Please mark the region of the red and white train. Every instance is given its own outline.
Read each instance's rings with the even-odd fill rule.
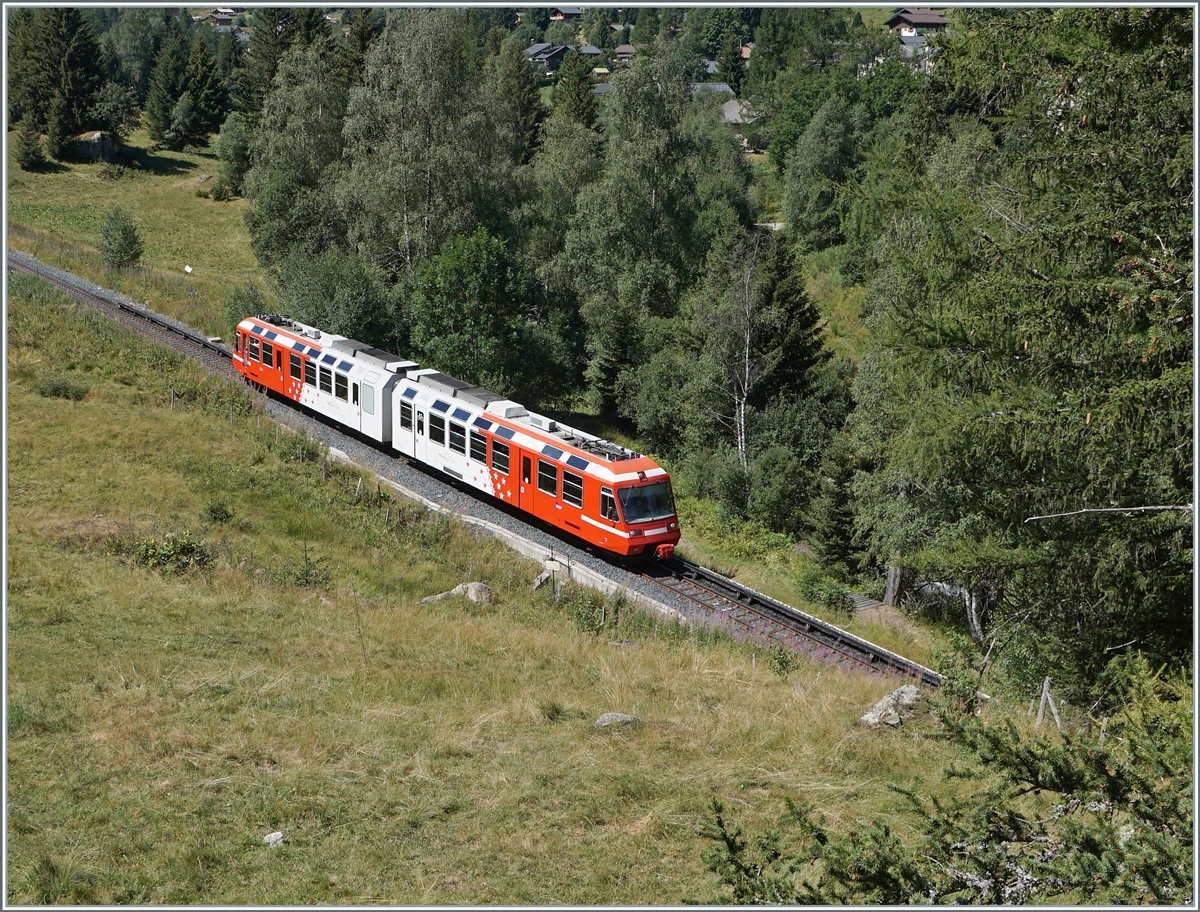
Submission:
[[[669,559],[680,535],[669,475],[651,459],[616,444],[563,425],[496,394],[357,341],[320,330],[277,315],[262,315],[242,320],[237,329],[232,363],[250,384],[274,392],[425,465],[453,477],[593,545],[620,555],[657,555]]]

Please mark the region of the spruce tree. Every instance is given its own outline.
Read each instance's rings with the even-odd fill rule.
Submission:
[[[123,268],[137,265],[142,255],[143,249],[139,233],[131,216],[122,209],[115,207],[108,214],[101,230],[101,235],[98,246],[105,266],[109,268]]]
[[[225,91],[207,40],[199,35],[193,42],[183,77],[183,87],[190,95],[193,108],[193,138],[218,130],[226,107]]]
[[[102,83],[100,68],[101,54],[91,28],[78,10],[70,8],[50,8],[43,12],[40,21],[39,38],[43,63],[49,71],[54,93],[62,99],[63,130],[72,137],[87,128],[95,100]]]
[[[34,128],[45,128],[53,91],[53,81],[44,60],[43,45],[39,36],[39,12],[22,6],[11,11],[8,22],[8,41],[6,62],[8,91],[8,113],[10,124],[22,118],[31,118]]]
[[[553,90],[553,111],[557,115],[588,127],[592,127],[596,121],[597,111],[596,97],[593,93],[588,62],[582,55],[574,51],[568,51],[558,71],[558,81]]]
[[[46,157],[42,144],[41,138],[34,125],[32,117],[24,117],[17,128],[15,136],[15,152],[18,165],[22,170],[35,171],[42,167],[46,162]]]
[[[188,50],[184,40],[177,30],[173,29],[164,39],[158,53],[150,79],[146,105],[146,114],[148,130],[151,139],[160,143],[172,125],[172,117],[180,96],[185,89],[185,77],[188,60]]]
[[[47,154],[53,159],[64,162],[69,157],[72,146],[73,136],[69,131],[68,124],[67,105],[65,99],[60,95],[56,95],[51,101],[47,121],[46,148]]]
[[[741,41],[733,31],[728,31],[725,35],[717,58],[719,78],[732,88],[736,97],[741,97],[741,88],[745,71],[741,50]]]
[[[494,109],[503,134],[508,142],[514,164],[523,165],[529,162],[538,143],[541,125],[546,113],[541,103],[537,77],[518,39],[511,37],[503,43],[499,58],[495,62],[495,73],[493,85]]]

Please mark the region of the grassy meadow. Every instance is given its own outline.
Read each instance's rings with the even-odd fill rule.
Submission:
[[[53,163],[38,172],[24,172],[16,166],[13,139],[9,135],[7,227],[9,245],[106,287],[112,288],[211,335],[226,334],[222,304],[230,288],[243,282],[262,282],[243,217],[249,202],[238,198],[221,202],[196,195],[216,185],[217,159],[211,149],[195,152],[149,151],[150,141],[144,130],[132,136],[115,163]],[[138,227],[144,246],[141,269],[118,273],[106,271],[97,249],[103,219],[115,205],[130,213]]]
[[[903,832],[905,801],[886,786],[936,774],[946,760],[919,724],[881,733],[861,730],[855,720],[893,684],[805,664],[783,678],[745,646],[699,636],[625,612],[619,626],[588,634],[579,620],[599,605],[587,592],[531,590],[538,567],[453,522],[383,496],[347,468],[322,469],[318,449],[266,420],[243,392],[75,305],[33,278],[12,276],[8,304],[8,903],[668,903],[721,900],[696,832],[715,796],[742,825],[761,831],[782,812],[784,796],[804,796],[840,828],[866,817],[889,819]],[[419,601],[471,578],[496,591],[495,604]],[[606,710],[633,713],[643,721],[629,730],[596,728],[594,719]],[[277,830],[285,843],[272,849],[262,839]]]

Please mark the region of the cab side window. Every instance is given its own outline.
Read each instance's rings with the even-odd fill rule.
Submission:
[[[602,487],[600,497],[600,511],[602,518],[614,521],[621,521],[616,506],[616,502],[611,489],[606,487]]]

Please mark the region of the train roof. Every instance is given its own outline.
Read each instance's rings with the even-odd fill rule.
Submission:
[[[329,333],[280,315],[266,314],[244,319],[239,326],[260,333],[268,326],[277,331],[281,331],[312,348],[329,349],[396,375],[437,396],[458,401],[477,413],[520,432],[538,443],[543,453],[545,445],[564,451],[571,451],[596,468],[596,473],[614,481],[665,475],[652,459],[630,449],[529,410],[521,404],[488,390],[430,368],[421,368],[418,363],[346,337]]]

